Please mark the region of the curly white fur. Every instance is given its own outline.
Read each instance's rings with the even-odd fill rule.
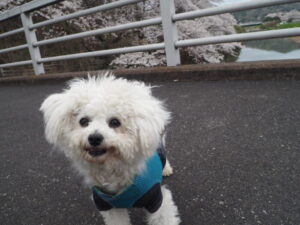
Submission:
[[[131,184],[135,176],[144,168],[145,162],[154,152],[161,142],[165,127],[170,118],[170,114],[165,108],[161,101],[151,95],[151,86],[146,86],[143,82],[131,81],[120,78],[116,78],[111,74],[107,73],[94,77],[88,77],[88,79],[74,79],[62,93],[50,95],[43,103],[40,109],[44,115],[46,140],[61,150],[71,161],[77,170],[84,178],[88,186],[96,185],[111,193],[118,193]],[[153,218],[148,220],[150,224],[177,225],[180,221],[177,217],[177,208],[172,200],[171,193],[164,189],[162,193],[165,197],[161,208],[158,212],[153,214]],[[130,225],[129,215],[125,209],[113,209],[108,212],[101,212],[107,225]],[[89,141],[90,135],[98,133],[103,137],[100,147],[92,149],[96,151],[103,151],[98,155],[93,155],[90,151],[91,147]],[[115,117],[120,123],[119,127],[111,127],[110,122]],[[84,126],[79,122],[83,118],[87,118],[89,124]],[[173,171],[168,162],[167,171],[168,176]],[[173,212],[165,213],[169,210]]]

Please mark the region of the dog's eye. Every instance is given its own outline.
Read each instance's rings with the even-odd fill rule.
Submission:
[[[84,117],[79,120],[79,124],[83,127],[87,127],[88,126],[90,121],[89,118],[85,117]]]
[[[109,123],[109,127],[113,128],[117,128],[117,127],[121,126],[121,122],[116,118],[111,118],[113,119],[110,119]]]

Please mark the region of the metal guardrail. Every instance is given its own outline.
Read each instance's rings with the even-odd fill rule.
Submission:
[[[180,58],[179,47],[186,47],[222,43],[243,41],[276,38],[283,37],[300,36],[300,28],[293,28],[281,30],[267,31],[240,34],[226,35],[185,40],[178,40],[176,24],[177,21],[193,19],[206,16],[211,16],[220,14],[265,7],[282,4],[300,2],[300,0],[257,0],[235,4],[225,5],[176,14],[175,11],[174,0],[160,0],[160,17],[129,23],[64,36],[45,40],[38,41],[36,37],[35,30],[39,28],[60,22],[124,6],[137,3],[146,0],[121,0],[77,12],[56,18],[33,24],[31,16],[31,12],[58,2],[63,0],[36,0],[0,14],[0,22],[19,16],[21,17],[23,27],[4,33],[0,34],[0,39],[24,32],[26,38],[27,44],[17,46],[4,49],[0,49],[0,54],[6,53],[28,48],[30,54],[31,60],[0,64],[0,69],[2,68],[32,64],[36,75],[44,74],[45,71],[43,63],[80,58],[110,55],[152,50],[165,49],[168,66],[175,66],[180,64]],[[41,58],[39,47],[45,45],[81,38],[107,33],[143,27],[162,24],[164,38],[164,42],[160,43],[96,51],[74,54]]]

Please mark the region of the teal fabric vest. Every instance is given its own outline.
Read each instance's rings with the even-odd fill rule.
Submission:
[[[162,181],[162,174],[164,163],[161,157],[160,151],[156,151],[152,157],[147,160],[145,168],[141,173],[134,178],[133,184],[128,187],[122,192],[116,195],[109,195],[104,193],[96,186],[92,187],[94,199],[96,205],[99,210],[107,210],[111,208],[124,208],[141,207],[145,207],[150,211],[157,210],[157,206],[159,209],[162,199],[160,185]],[[162,149],[163,152],[163,146]]]

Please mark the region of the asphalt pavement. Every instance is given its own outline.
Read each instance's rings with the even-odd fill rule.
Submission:
[[[262,81],[172,82],[155,83],[161,87],[154,88],[154,94],[165,100],[174,120],[168,127],[167,150],[169,158],[175,170],[174,175],[164,180],[172,191],[182,219],[182,225],[300,225],[300,81]],[[47,95],[59,91],[65,86],[61,83],[5,85],[0,87],[0,225],[103,225],[102,219],[90,199],[91,192],[83,186],[81,177],[76,174],[62,155],[53,150],[46,142],[44,136],[42,116],[38,110],[41,103]],[[138,225],[144,224],[144,213],[139,210],[133,210],[131,214],[133,224]]]

